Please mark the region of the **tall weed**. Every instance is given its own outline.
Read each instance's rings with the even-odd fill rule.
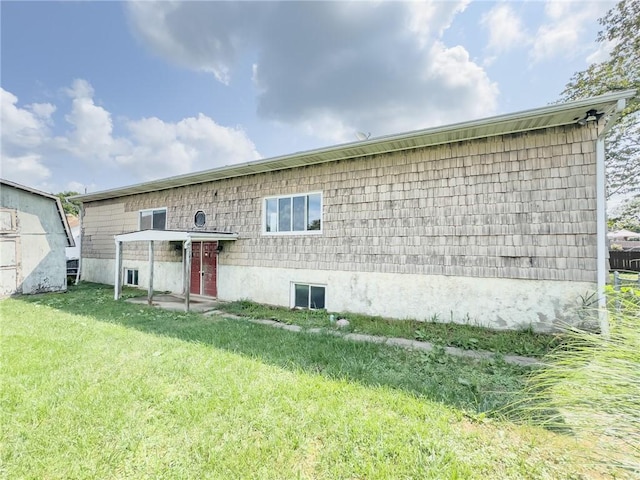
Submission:
[[[608,292],[609,333],[604,335],[577,329],[569,329],[569,347],[556,350],[545,358],[546,366],[532,373],[528,379],[522,399],[510,409],[510,413],[517,412],[528,420],[555,429],[560,429],[587,440],[593,446],[584,452],[590,461],[604,463],[631,476],[640,475],[640,291],[625,287],[621,292]]]

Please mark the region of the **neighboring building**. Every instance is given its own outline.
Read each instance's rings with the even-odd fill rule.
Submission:
[[[5,180],[0,179],[0,295],[27,294],[67,290],[65,247],[74,245],[70,230],[60,202],[56,196]]]
[[[635,92],[624,91],[593,98],[458,124],[378,138],[178,176],[76,197],[83,202],[82,237],[82,279],[106,283],[125,284],[149,286],[150,272],[155,290],[198,293],[226,300],[250,299],[257,302],[292,307],[312,307],[397,318],[435,319],[504,328],[532,327],[544,331],[573,318],[584,297],[604,286],[607,272],[604,185],[604,132]]]
[[[81,242],[79,218],[78,216],[67,214],[66,217],[74,242],[74,246],[66,248],[66,255],[67,275],[68,277],[77,275],[79,267],[80,253],[81,249],[80,246]]]

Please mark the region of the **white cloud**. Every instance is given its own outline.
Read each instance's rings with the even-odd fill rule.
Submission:
[[[51,170],[44,164],[41,156],[37,154],[30,154],[19,156],[10,156],[3,153],[2,160],[1,177],[13,181],[20,184],[46,190],[43,186],[45,182],[51,177]]]
[[[586,57],[586,63],[589,64],[605,62],[609,59],[611,53],[615,47],[618,42],[616,41],[610,41],[609,40],[599,43],[597,49],[591,53]]]
[[[99,172],[102,177],[115,175],[123,179],[118,184],[129,183],[253,160],[260,157],[254,145],[242,129],[222,126],[206,115],[201,114],[174,122],[166,122],[157,118],[146,118],[126,121],[122,126],[126,135],[114,136],[114,124],[111,113],[104,107],[96,104],[94,88],[86,80],[76,79],[70,88],[64,90],[71,98],[71,108],[64,118],[71,127],[64,135],[52,136],[50,129],[54,127],[53,117],[56,107],[50,104],[34,104],[19,108],[17,96],[0,88],[2,111],[2,177],[48,191],[73,190],[83,192],[85,187],[93,189],[95,185],[85,185],[67,178],[76,174],[68,169],[71,164],[74,171],[82,168]],[[52,177],[55,172],[59,175],[55,182]]]
[[[241,129],[224,127],[202,114],[184,119],[176,123],[168,123],[156,118],[148,118],[129,122],[127,126],[130,133],[129,139],[131,147],[127,152],[118,155],[114,158],[118,165],[135,174],[139,178],[146,180],[159,177],[181,174],[261,158],[252,142]],[[151,163],[154,169],[148,168]]]
[[[577,2],[549,0],[545,4],[545,13],[547,17],[547,22],[541,25],[533,37],[530,57],[533,62],[539,62],[558,57],[571,58],[585,54],[588,48],[596,37],[597,31],[586,31],[586,25],[591,24],[597,19],[603,16],[612,5],[612,2],[602,1],[591,1]]]
[[[444,2],[417,1],[408,3],[409,13],[409,28],[417,37],[421,47],[427,46],[435,38],[440,37],[451,24],[456,15],[463,12],[471,1],[469,0],[460,0],[447,4]]]
[[[4,178],[29,186],[39,186],[51,176],[51,170],[44,165],[41,155],[36,152],[41,146],[47,143],[50,137],[49,125],[56,106],[49,104],[33,104],[22,107],[18,107],[18,97],[0,87],[0,119],[1,129],[0,144],[1,168],[0,175]]]
[[[499,3],[488,12],[481,17],[481,25],[489,32],[489,41],[487,47],[490,51],[499,53],[506,52],[525,45],[529,43],[529,37],[520,17],[516,13],[510,4],[504,3]]]
[[[0,117],[2,121],[2,145],[3,153],[8,153],[15,148],[31,148],[36,147],[46,140],[49,134],[48,126],[51,116],[55,110],[55,106],[48,104],[34,104],[21,108],[17,106],[18,98],[10,92],[0,88]]]
[[[113,125],[110,113],[102,107],[95,104],[93,87],[85,79],[75,79],[71,88],[65,90],[72,100],[71,111],[65,116],[65,120],[73,127],[66,135],[57,139],[59,147],[66,150],[75,156],[90,162],[101,162],[108,161],[118,147],[122,148],[122,143],[115,140],[112,135]]]
[[[85,191],[95,190],[98,186],[95,184],[86,185],[86,184],[76,181],[70,181],[65,185],[64,191],[71,192],[85,193]]]
[[[195,70],[213,72],[222,83],[232,82],[243,54],[254,59],[252,72],[243,73],[253,79],[256,90],[259,116],[275,122],[290,125],[329,141],[353,140],[354,131],[367,130],[376,136],[495,113],[498,90],[479,65],[472,61],[463,46],[447,46],[442,43],[442,34],[469,2],[465,0],[456,2],[158,2],[135,2],[127,5],[132,29],[154,52],[175,63]]]

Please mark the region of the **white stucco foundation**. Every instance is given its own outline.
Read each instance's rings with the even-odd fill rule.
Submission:
[[[402,319],[433,320],[462,323],[501,329],[517,329],[531,326],[537,331],[548,331],[567,323],[574,323],[583,299],[596,290],[596,283],[581,282],[503,279],[406,274],[335,271],[230,266],[218,264],[218,299],[228,301],[246,299],[265,304],[291,307],[292,283],[322,285],[326,287],[326,309],[331,312],[348,312]],[[178,262],[155,262],[154,286],[156,290],[182,293],[182,264]],[[114,271],[114,260],[83,259],[82,280],[113,285]],[[146,261],[124,261],[123,268],[138,268],[140,289],[148,286],[148,265]]]
[[[595,283],[484,278],[334,271],[312,271],[295,269],[244,267],[219,265],[218,292],[220,300],[233,300],[248,299],[256,302],[291,307],[291,283],[306,283],[326,286],[326,307],[328,311],[361,313],[401,319],[436,320],[447,322],[467,323],[503,329],[515,329],[531,326],[538,331],[549,331],[565,322],[575,322],[577,309],[583,304],[581,298],[596,290]]]
[[[162,262],[156,261],[154,264],[154,290],[161,291],[168,291],[176,293],[182,293],[183,289],[183,274],[181,262]],[[114,276],[115,260],[83,258],[81,277],[84,281],[108,284],[113,285],[115,274]],[[139,288],[148,288],[149,270],[149,265],[148,261],[123,260],[123,272],[127,269],[138,269]]]

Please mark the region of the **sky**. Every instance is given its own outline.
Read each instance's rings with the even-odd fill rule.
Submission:
[[[558,101],[571,76],[594,62],[605,60],[612,46],[596,42],[598,19],[616,4],[610,1],[414,1],[250,2],[241,1],[37,2],[0,1],[1,37],[0,93],[1,177],[48,192],[93,192],[156,179],[358,140],[357,131],[375,137],[537,108]]]

